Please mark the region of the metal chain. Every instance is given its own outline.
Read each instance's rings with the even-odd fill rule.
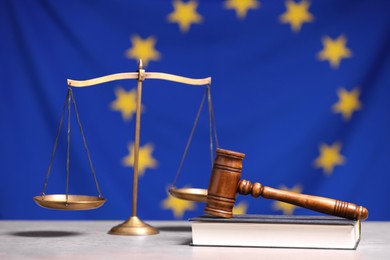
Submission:
[[[178,177],[179,176],[186,156],[196,128],[198,123],[201,112],[204,105],[205,99],[207,94],[208,102],[209,124],[210,149],[211,168],[213,165],[213,149],[214,151],[213,142],[213,133],[216,144],[216,147],[219,148],[219,144],[217,136],[216,126],[214,112],[212,104],[210,85],[207,85],[206,89],[204,94],[200,105],[189,137],[179,166],[174,180],[171,187],[175,187]]]
[[[67,127],[67,143],[66,166],[66,203],[68,203],[69,193],[69,180],[70,166],[69,168],[70,162],[70,137],[71,129],[70,125],[71,103],[72,102],[74,107],[77,120],[80,130],[87,155],[89,163],[93,176],[97,190],[99,194],[99,198],[102,198],[101,190],[99,186],[94,168],[92,162],[89,150],[84,133],[80,118],[74,96],[71,88],[69,86],[63,108],[59,125],[57,130],[57,134],[52,152],[50,161],[45,180],[41,194],[43,197],[45,194],[55,155],[62,126],[64,119],[66,109],[67,107],[67,118],[68,122]]]
[[[68,89],[69,94],[68,95],[68,104],[67,102],[68,110],[68,115],[67,134],[67,146],[66,165],[66,204],[68,203],[69,191],[69,173],[70,155],[70,135],[71,131],[70,124],[71,104],[71,95],[72,91],[70,87]]]
[[[45,193],[47,186],[53,163],[55,154],[57,147],[58,142],[62,126],[65,112],[67,104],[68,104],[68,98],[70,94],[69,88],[66,96],[64,103],[60,121],[59,125],[57,129],[57,133],[52,151],[51,158],[49,164],[48,170],[47,171],[45,180],[41,194],[43,196],[45,196]]]
[[[213,157],[213,134],[212,136],[213,131],[212,112],[210,104],[211,100],[210,89],[210,85],[207,85],[206,89],[207,91],[208,101],[208,105],[209,123],[209,130],[210,150],[211,168],[213,167],[214,158]]]
[[[185,150],[182,156],[180,164],[177,171],[176,175],[172,184],[173,187],[175,187],[176,183],[177,180],[184,162],[186,156],[191,142],[197,125],[206,97],[208,91],[207,90],[205,91],[200,105],[198,110],[197,115],[194,122],[191,132],[186,145]]]
[[[86,140],[81,122],[78,111],[75,99],[72,91],[70,91],[71,97],[73,104],[77,120],[79,126],[83,141],[85,150],[86,150],[87,155],[89,163],[93,176],[97,190],[99,194],[99,198],[102,198],[102,194],[99,186],[97,178],[92,162],[88,146]]]
[[[209,104],[208,102],[210,114],[209,120],[212,122],[213,127],[214,137],[216,145],[216,148],[220,148],[217,134],[216,123],[214,111],[212,103],[211,92],[210,85],[208,85],[209,89],[209,97],[208,95]]]
[[[213,143],[213,132],[214,134],[214,138],[216,143],[216,147],[219,148],[219,143],[217,135],[215,118],[214,114],[213,105],[212,107],[211,90],[210,85],[207,85],[208,102],[209,116],[209,128],[210,148],[210,152],[211,162],[211,166],[213,166],[214,159],[213,158],[213,150],[214,152]]]

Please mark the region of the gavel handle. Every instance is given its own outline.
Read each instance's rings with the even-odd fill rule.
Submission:
[[[365,220],[368,216],[368,211],[366,208],[350,203],[323,197],[315,196],[280,190],[265,186],[263,186],[259,183],[252,183],[246,180],[240,180],[238,188],[238,193],[245,195],[250,194],[254,197],[262,196],[263,198],[277,200],[319,212],[354,220]]]

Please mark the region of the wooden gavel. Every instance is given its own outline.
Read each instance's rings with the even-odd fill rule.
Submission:
[[[241,180],[242,165],[242,161],[245,155],[241,153],[221,149],[217,149],[216,153],[217,155],[213,166],[207,194],[207,204],[204,211],[208,214],[226,218],[231,218],[237,192],[244,195],[250,194],[256,198],[260,196],[264,198],[276,200],[284,202],[305,208],[323,213],[346,218],[356,220],[365,220],[368,216],[368,210],[364,207],[355,205],[355,204],[327,198],[302,194],[280,190],[265,186],[257,182],[253,184],[246,180]]]

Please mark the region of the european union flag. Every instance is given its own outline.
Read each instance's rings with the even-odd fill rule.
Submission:
[[[115,73],[136,71],[138,60],[143,59],[146,71],[169,73],[192,78],[212,77],[211,91],[220,148],[246,153],[242,177],[272,187],[353,202],[367,207],[370,212],[369,220],[390,220],[390,210],[382,201],[390,197],[390,121],[387,114],[390,110],[390,3],[386,1],[328,1],[292,0],[281,1],[249,0],[202,1],[198,0],[146,1],[4,1],[0,2],[0,51],[2,60],[0,64],[0,119],[2,139],[0,146],[0,219],[126,219],[131,211],[135,119],[136,81],[129,80],[115,81],[91,87],[73,89],[91,158],[102,193],[108,202],[98,210],[77,212],[44,210],[33,203],[32,198],[40,193],[45,180],[67,90],[67,79],[85,80]],[[197,113],[205,88],[158,80],[145,80],[143,87],[138,194],[138,215],[143,219],[184,219],[202,214],[204,204],[172,198],[166,191],[174,179]],[[211,169],[208,112],[206,108],[200,112],[199,122],[177,181],[176,186],[207,188]],[[72,131],[69,152],[69,194],[97,195],[96,188],[76,118],[72,115],[70,122]],[[265,214],[316,214],[310,211],[275,201],[238,196],[234,213]],[[66,189],[67,134],[65,123],[60,134],[46,193],[64,193]]]

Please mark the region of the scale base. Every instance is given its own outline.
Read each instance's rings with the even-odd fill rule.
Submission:
[[[108,232],[109,234],[118,235],[138,236],[145,235],[152,235],[160,233],[157,229],[145,223],[136,216],[133,216],[121,224],[114,227]]]

